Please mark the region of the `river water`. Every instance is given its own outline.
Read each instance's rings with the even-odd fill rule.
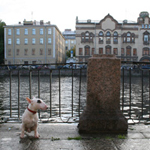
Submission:
[[[60,118],[66,121],[70,117],[72,117],[73,112],[73,117],[77,122],[79,115],[79,100],[81,101],[80,108],[81,113],[86,105],[86,93],[87,85],[86,80],[87,80],[85,76],[82,76],[81,81],[81,91],[79,91],[80,87],[80,77],[73,77],[73,109],[72,106],[72,77],[68,76],[62,77],[60,79],[60,94],[59,91],[59,78],[55,76],[52,77],[51,89],[52,91],[51,100],[50,97],[50,80],[49,76],[41,76],[40,81],[40,96],[48,106],[49,109],[45,111],[40,112],[40,117],[43,118],[47,118],[47,119],[51,118],[51,120],[55,122],[57,117],[57,122]],[[124,90],[124,114],[127,116],[131,115],[134,118],[138,117],[138,116],[142,111],[142,106],[144,107],[143,111],[145,116],[149,115],[149,78],[144,76],[143,81],[143,103],[142,100],[142,81],[141,77],[131,77],[131,90],[130,89],[129,81],[129,77],[125,77]],[[25,98],[30,96],[29,89],[29,76],[20,76],[20,94],[19,96],[20,102],[18,103],[18,76],[12,76],[11,89],[12,95],[11,93],[12,114],[12,118],[18,117],[18,105],[19,103],[20,114],[20,118],[27,106],[27,102]],[[4,76],[0,78],[0,116],[10,117],[10,80],[8,76]],[[37,97],[38,97],[38,76],[32,76],[31,89],[31,95]],[[122,77],[121,80],[121,84],[120,101],[122,106]],[[50,111],[50,103],[51,101],[52,110]],[[132,92],[130,96],[130,91]],[[130,99],[131,96],[131,101]],[[61,118],[60,116],[61,113]]]

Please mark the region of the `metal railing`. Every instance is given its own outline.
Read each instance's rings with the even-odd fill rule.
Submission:
[[[78,122],[80,115],[84,109],[86,102],[86,68],[87,64],[76,64],[76,67],[72,66],[67,67],[65,66],[69,64],[43,64],[42,67],[36,68],[32,68],[31,65],[27,65],[30,66],[26,68],[17,64],[13,69],[12,67],[3,65],[0,70],[0,74],[3,79],[7,78],[7,83],[2,83],[6,85],[5,91],[5,96],[0,96],[0,102],[7,100],[1,107],[0,103],[0,114],[1,118],[10,118],[4,120],[13,121],[20,121],[21,118],[24,111],[27,106],[27,102],[24,102],[25,97],[32,97],[35,93],[40,98],[46,97],[49,108],[46,112],[39,111],[39,118],[44,122]],[[128,62],[122,61],[121,74],[120,97],[120,108],[127,119],[129,123],[149,123],[150,119],[150,73],[149,62]],[[70,95],[65,94],[66,90]],[[26,83],[26,88],[22,85]],[[21,80],[25,80],[24,82]],[[45,97],[45,93],[47,94]],[[36,90],[35,85],[37,88]]]

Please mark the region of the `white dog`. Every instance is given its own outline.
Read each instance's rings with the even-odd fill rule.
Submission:
[[[26,131],[30,133],[32,131],[34,131],[34,134],[35,138],[39,138],[41,136],[38,133],[37,129],[38,123],[38,117],[37,112],[39,109],[46,110],[48,107],[47,106],[41,99],[33,97],[35,98],[32,99],[26,98],[27,102],[28,100],[29,105],[25,111],[22,117],[21,135],[20,136],[22,139],[24,136],[24,131]]]

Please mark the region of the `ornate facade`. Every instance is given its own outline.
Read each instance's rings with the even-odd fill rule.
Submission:
[[[126,20],[122,21],[118,21],[116,20],[109,14],[99,21],[91,21],[93,20],[82,21],[78,20],[78,16],[76,19],[76,58],[77,56],[79,62],[86,62],[88,58],[92,56],[94,54],[114,54],[119,58],[120,58],[125,61],[150,61],[150,22],[149,13],[147,12],[141,12],[136,22]]]

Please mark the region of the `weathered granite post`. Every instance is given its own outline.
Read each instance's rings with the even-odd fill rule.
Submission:
[[[126,133],[127,131],[128,126],[127,121],[120,110],[120,59],[115,58],[115,55],[99,55],[95,54],[94,56],[90,58],[88,62],[87,78],[87,102],[86,107],[82,114],[80,118],[78,128],[79,126],[79,132],[82,133]]]

